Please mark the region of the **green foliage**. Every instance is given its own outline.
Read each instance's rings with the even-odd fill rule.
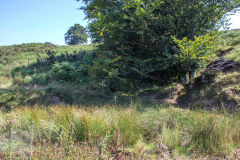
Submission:
[[[37,62],[41,62],[45,61],[45,59],[49,58],[47,54],[46,53],[48,50],[56,52],[54,56],[60,57],[63,54],[68,54],[70,55],[79,53],[77,52],[87,51],[91,51],[94,49],[94,45],[69,46],[57,46],[50,43],[43,43],[45,44],[37,43],[31,43],[29,44],[25,44],[9,46],[1,46],[0,49],[0,74],[1,76],[9,78],[11,74],[19,74],[14,70],[20,70],[16,68],[25,68],[22,76],[26,75],[31,75],[36,72],[35,71],[34,67],[38,70],[42,68],[46,69],[46,64],[42,64],[41,66],[35,64],[40,64]]]
[[[120,72],[121,72],[125,69],[123,68],[121,68],[121,64],[117,64],[120,60],[121,62],[121,57],[118,57],[114,59],[108,57],[103,54],[100,54],[98,58],[94,60],[94,61],[93,65],[89,68],[89,75],[90,75],[92,80],[94,80],[98,81],[100,86],[110,90],[110,91],[114,92],[119,91],[123,91],[127,92],[131,91],[132,88],[131,83],[132,83],[129,79],[127,80],[123,77],[121,77]],[[110,57],[112,56],[110,55],[109,55]]]
[[[65,40],[66,44],[71,45],[77,45],[82,44],[87,42],[88,35],[87,34],[87,30],[82,26],[78,24],[73,25],[75,26],[70,27],[66,34],[65,35]]]
[[[19,102],[20,104],[23,100],[20,95],[22,94],[21,91],[14,90],[10,90],[9,92],[9,90],[1,89],[0,92],[0,108],[4,107],[9,108],[12,106],[15,106],[19,105]]]
[[[39,43],[33,43],[17,45],[9,46],[4,46],[0,47],[0,57],[11,56],[15,56],[20,53],[28,53],[35,52],[40,53],[45,52],[46,49],[55,49],[57,46],[51,43],[47,42],[43,44]]]
[[[55,63],[52,67],[53,78],[59,81],[59,80],[68,81],[72,81],[76,80],[76,76],[75,69],[71,64],[67,62],[62,62],[64,63]]]
[[[186,37],[181,40],[177,39],[178,38],[173,37],[175,43],[178,45],[179,49],[180,50],[178,56],[177,54],[177,59],[180,61],[181,65],[181,69],[183,72],[184,73],[189,72],[193,72],[203,64],[207,64],[206,63],[209,59],[210,55],[213,54],[217,47],[217,42],[216,44],[217,38],[217,36],[216,35],[206,34],[208,35],[200,36],[196,37],[195,35],[194,40],[190,40]]]
[[[0,89],[0,109],[5,109],[7,110],[11,108],[12,107],[17,107],[22,106],[27,104],[29,105],[40,104],[47,104],[51,101],[48,98],[48,94],[46,90],[34,90],[18,88],[14,88],[12,89]]]
[[[15,83],[17,79],[21,79],[24,80],[27,76],[30,81],[28,79],[27,83],[38,84],[46,84],[53,80],[57,81],[58,82],[79,82],[84,83],[89,78],[88,73],[88,67],[92,65],[92,62],[95,56],[91,53],[83,51],[75,51],[77,52],[73,54],[63,53],[54,53],[54,54],[47,57],[40,61],[33,63],[27,67],[22,66],[17,67],[12,70],[12,78]]]
[[[128,79],[129,83],[136,84],[136,81],[143,83],[157,84],[170,83],[178,80],[180,75],[184,74],[180,63],[176,57],[178,57],[177,46],[172,40],[171,35],[179,39],[186,37],[193,41],[195,36],[200,36],[205,34],[212,30],[215,30],[218,23],[226,13],[234,10],[240,5],[238,1],[226,0],[219,2],[220,1],[200,0],[202,1],[182,0],[155,0],[151,1],[147,0],[140,1],[136,0],[123,0],[117,1],[113,0],[107,1],[101,1],[95,0],[91,1],[87,0],[81,0],[86,4],[82,8],[86,13],[86,18],[90,19],[89,29],[91,37],[94,42],[102,42],[101,46],[104,50],[111,51],[112,55],[111,57],[106,54],[108,58],[111,58],[114,70],[114,74],[119,78],[114,79],[116,82],[120,78]]]

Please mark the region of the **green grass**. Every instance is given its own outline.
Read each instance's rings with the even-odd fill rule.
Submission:
[[[94,45],[90,45],[72,46],[61,46],[49,45],[38,43],[29,43],[31,44],[27,44],[8,46],[0,46],[0,59],[1,57],[0,64],[0,75],[2,75],[6,76],[6,74],[10,74],[11,70],[12,70],[17,67],[22,66],[26,66],[33,63],[37,62],[37,58],[38,58],[42,59],[47,58],[46,51],[50,49],[51,50],[56,52],[56,56],[60,55],[61,54],[67,54],[65,53],[71,54],[75,54],[79,52],[80,51],[91,51],[95,49]],[[10,67],[5,67],[8,66]]]
[[[227,50],[229,48],[233,48],[233,49],[230,53],[225,56],[225,58],[229,60],[229,59],[233,59],[235,62],[240,63],[240,31],[238,30],[232,30],[230,31],[226,31],[222,33],[221,37],[222,45],[220,46],[221,50]]]
[[[84,99],[88,100],[104,98],[104,97],[96,91],[86,89],[89,82],[88,81],[85,75],[81,75],[81,71],[80,67],[87,63],[92,63],[91,57],[87,56],[95,49],[95,45],[67,46],[58,46],[50,44],[32,43],[26,44],[0,47],[0,106],[4,107],[24,105],[42,104],[47,105],[52,104],[56,104],[56,99],[61,103],[73,104],[86,102]],[[49,65],[47,60],[49,57],[46,53],[47,49],[53,52],[57,62]],[[86,53],[87,53],[85,57],[80,57]],[[72,61],[70,60],[76,58],[78,59]],[[67,69],[71,69],[72,73]],[[37,59],[41,61],[39,63]],[[74,77],[74,80],[70,79]],[[99,98],[95,97],[99,96]]]
[[[138,104],[132,104],[126,108],[122,108],[118,106],[108,106],[84,108],[68,107],[64,106],[60,107],[55,107],[43,108],[36,106],[32,108],[27,107],[14,109],[13,111],[6,113],[0,113],[0,135],[5,135],[4,141],[8,142],[10,132],[8,127],[12,128],[12,137],[13,153],[23,156],[25,154],[17,149],[22,146],[28,146],[26,150],[30,149],[30,143],[33,148],[31,152],[35,152],[39,147],[43,147],[44,144],[36,145],[39,141],[47,142],[50,145],[61,144],[59,147],[67,148],[66,144],[71,142],[73,146],[81,143],[85,143],[89,146],[95,146],[96,152],[99,152],[98,147],[100,145],[108,146],[105,150],[106,156],[113,156],[109,148],[113,145],[117,135],[118,145],[123,144],[126,152],[132,153],[139,148],[143,148],[142,153],[134,153],[139,155],[144,152],[147,156],[156,157],[160,156],[161,147],[159,149],[160,144],[167,147],[166,153],[169,152],[171,157],[190,157],[195,155],[198,157],[203,156],[222,157],[227,156],[231,157],[238,148],[240,141],[240,122],[239,115],[230,115],[222,113],[217,113],[206,111],[191,111],[186,109],[168,108],[162,108],[159,106],[147,109],[143,112],[139,112],[137,108]],[[0,152],[7,152],[7,142],[5,145],[1,145]],[[76,154],[83,155],[81,151],[70,156],[76,156]],[[8,125],[11,121],[11,126]]]
[[[234,61],[240,64],[240,45],[236,46],[235,46],[234,50],[229,54],[224,57],[229,60],[229,59],[233,59]]]

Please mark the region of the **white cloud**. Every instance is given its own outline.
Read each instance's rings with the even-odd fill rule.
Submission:
[[[237,13],[236,14],[231,16],[231,17],[230,24],[231,22],[230,28],[233,29],[240,29],[240,13],[239,12]]]

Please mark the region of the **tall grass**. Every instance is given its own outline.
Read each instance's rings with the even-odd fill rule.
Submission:
[[[114,152],[114,148],[121,148],[116,152],[124,151],[124,155],[132,155],[139,156],[147,153],[147,156],[154,157],[158,156],[162,151],[161,145],[166,146],[167,153],[171,153],[170,156],[174,157],[195,155],[200,156],[213,156],[217,157],[232,156],[234,152],[238,149],[240,142],[240,119],[238,115],[229,115],[222,113],[216,113],[204,111],[192,111],[185,109],[171,108],[157,108],[145,109],[145,111],[138,112],[135,103],[128,108],[120,109],[116,106],[108,106],[87,108],[65,107],[57,107],[41,108],[37,106],[30,108],[27,107],[14,110],[9,113],[0,113],[0,135],[6,134],[7,119],[10,117],[14,123],[11,124],[12,132],[12,139],[11,143],[18,143],[19,145],[15,149],[15,154],[21,155],[17,148],[21,146],[28,146],[25,150],[32,153],[27,156],[41,153],[36,153],[40,146],[41,152],[48,148],[48,152],[64,149],[65,151],[64,156],[76,154],[80,154],[74,148],[81,144],[83,148],[85,143],[88,147],[88,151],[94,148],[94,156],[99,155],[100,150],[98,146],[105,146],[101,151],[101,156],[103,152],[108,156],[113,156]],[[137,148],[142,150],[136,152]],[[10,137],[5,135],[5,139]],[[4,150],[3,145],[0,150]],[[70,154],[65,154],[67,150]],[[25,152],[21,154],[26,156]],[[43,144],[48,143],[52,145]]]
[[[230,54],[226,55],[226,57],[225,58],[229,60],[230,59],[232,59],[239,64],[240,64],[240,45],[239,45],[236,47],[235,48]]]

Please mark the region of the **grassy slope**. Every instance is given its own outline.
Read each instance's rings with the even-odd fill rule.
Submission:
[[[46,53],[47,50],[55,51],[54,56],[57,60],[56,61],[60,60],[63,62],[72,63],[70,58],[76,58],[72,55],[76,55],[77,58],[86,52],[89,53],[94,49],[94,45],[72,46],[58,46],[46,44],[22,44],[24,45],[10,46],[6,46],[0,47],[0,91],[1,95],[0,98],[0,106],[7,106],[29,104],[56,104],[64,102],[69,104],[73,103],[77,103],[85,98],[83,94],[88,91],[84,90],[86,85],[81,85],[59,80],[58,81],[50,79],[46,80],[46,77],[50,75],[51,76],[54,74],[52,70],[53,65],[48,65],[48,59],[49,57]],[[62,56],[66,56],[65,60]],[[78,61],[76,61],[76,65],[78,65]],[[79,92],[83,90],[83,93]]]
[[[33,43],[31,44],[27,44],[8,46],[0,46],[0,58],[1,56],[0,65],[0,74],[1,76],[5,76],[13,69],[18,66],[28,66],[28,60],[30,64],[36,62],[39,54],[42,59],[48,56],[44,52],[49,49],[56,51],[57,54],[66,53],[73,54],[75,50],[76,51],[86,50],[85,51],[93,50],[94,47],[92,45],[74,46],[57,46],[50,44]],[[8,69],[8,64],[10,64],[9,68]]]
[[[217,59],[222,58],[226,60],[231,60],[233,59],[236,64],[236,69],[224,72],[215,72],[213,79],[209,80],[209,82],[205,84],[199,83],[201,78],[199,77],[196,78],[195,82],[193,82],[194,87],[191,91],[188,96],[183,94],[179,99],[179,101],[188,102],[188,106],[189,105],[195,108],[205,108],[210,109],[226,108],[229,110],[239,110],[240,104],[240,47],[240,31],[231,31],[223,34],[222,37],[224,40],[222,46],[221,44],[218,53],[217,51],[217,56],[213,60]]]
[[[235,62],[240,63],[240,45],[236,45],[234,48],[234,49],[228,56],[227,54],[225,58],[228,59],[234,59]]]
[[[32,105],[37,104],[41,105],[62,104],[84,104],[89,103],[98,104],[110,99],[114,101],[114,95],[103,93],[101,89],[91,89],[96,88],[94,82],[89,83],[88,79],[77,78],[82,81],[67,81],[73,76],[70,74],[65,74],[69,68],[68,64],[71,64],[70,69],[77,70],[89,64],[94,60],[89,56],[81,57],[84,51],[93,52],[93,46],[57,46],[49,44],[24,44],[22,45],[0,47],[0,54],[1,58],[0,65],[0,91],[4,96],[0,97],[0,105],[22,105],[27,104]],[[203,85],[196,84],[196,85],[187,101],[192,103],[192,105],[210,108],[215,107],[219,108],[223,105],[231,105],[235,107],[240,104],[239,87],[239,72],[232,73],[226,74],[219,73],[214,80],[207,84]],[[176,89],[177,84],[173,84],[172,86],[158,87],[141,89],[138,93],[140,96],[145,90],[149,90],[153,93],[145,95],[143,99],[154,99],[154,102],[163,102],[177,104],[177,101],[182,101],[187,102],[184,98],[184,92]],[[223,39],[219,52],[232,48],[234,49],[223,57],[227,60],[234,59],[236,63],[240,63],[240,31],[231,31],[225,33],[222,35]],[[44,52],[49,49],[55,51],[55,56],[58,63],[67,63],[67,67],[61,66],[64,70],[54,70],[52,69],[58,65],[48,65],[47,59],[48,55]],[[71,55],[76,55],[77,59],[76,61],[72,60]],[[69,55],[66,59],[62,58],[62,54]],[[41,59],[39,64],[36,59]],[[15,73],[13,78],[10,73]],[[84,77],[84,75],[77,75],[80,77]],[[179,99],[177,95],[181,95]],[[65,77],[65,80],[60,80]]]
[[[235,30],[228,32],[223,35],[223,39],[225,40],[223,46],[222,45],[223,50],[225,48],[233,48],[233,49],[229,54],[224,57],[227,59],[234,59],[234,61],[240,64],[240,30]]]
[[[159,157],[184,159],[189,158],[194,159],[197,157],[209,157],[209,159],[219,158],[233,158],[237,159],[239,153],[240,133],[239,127],[240,121],[238,113],[229,115],[229,114],[210,111],[194,111],[186,109],[179,109],[172,107],[139,102],[130,105],[93,107],[86,109],[78,106],[72,107],[54,107],[44,108],[40,107],[42,103],[51,101],[56,104],[62,104],[63,100],[65,104],[71,104],[71,102],[90,101],[99,95],[94,94],[85,86],[74,83],[54,81],[34,87],[34,72],[29,72],[29,76],[22,78],[19,74],[14,78],[9,76],[9,72],[20,66],[23,71],[34,71],[34,65],[32,68],[31,63],[35,64],[37,60],[36,52],[41,54],[45,59],[48,56],[43,52],[48,48],[55,50],[57,55],[67,52],[70,54],[82,54],[82,50],[92,50],[94,46],[79,46],[67,47],[47,46],[43,44],[25,44],[25,45],[10,47],[0,47],[0,51],[11,54],[6,56],[1,53],[0,72],[1,76],[0,81],[0,105],[17,106],[20,104],[40,104],[31,109],[27,107],[17,108],[10,112],[0,112],[0,139],[1,137],[0,158],[7,156],[19,157],[26,156],[35,159],[45,156],[44,159],[50,159],[51,156],[59,160],[61,156],[65,159],[70,158],[91,159],[111,157],[115,158],[120,155],[127,157],[135,157],[135,159],[158,159]],[[207,84],[193,88],[190,100],[195,107],[208,107],[209,103],[213,105],[222,101],[221,105],[229,105],[233,98],[238,104],[240,91],[239,80],[239,72],[234,72],[225,73],[217,73],[214,79]],[[235,62],[239,63],[239,51],[238,34],[235,32],[229,34],[226,39],[225,44],[221,49],[224,50],[230,47],[234,48],[231,52],[224,56],[225,60],[234,58]],[[156,98],[156,92],[159,100],[162,96],[167,97],[172,93],[166,93],[174,88],[178,85],[150,89],[155,95],[145,97]],[[47,74],[51,68],[46,68],[41,64],[37,66],[45,72],[38,72],[41,76]],[[93,94],[91,98],[84,96],[90,93]],[[180,91],[176,94],[184,95],[184,91]],[[12,62],[10,68],[8,68],[8,61]],[[30,66],[29,68],[27,59],[29,59]],[[122,149],[126,150],[123,155]],[[115,103],[120,102],[117,99]],[[117,145],[114,141],[118,141]]]

